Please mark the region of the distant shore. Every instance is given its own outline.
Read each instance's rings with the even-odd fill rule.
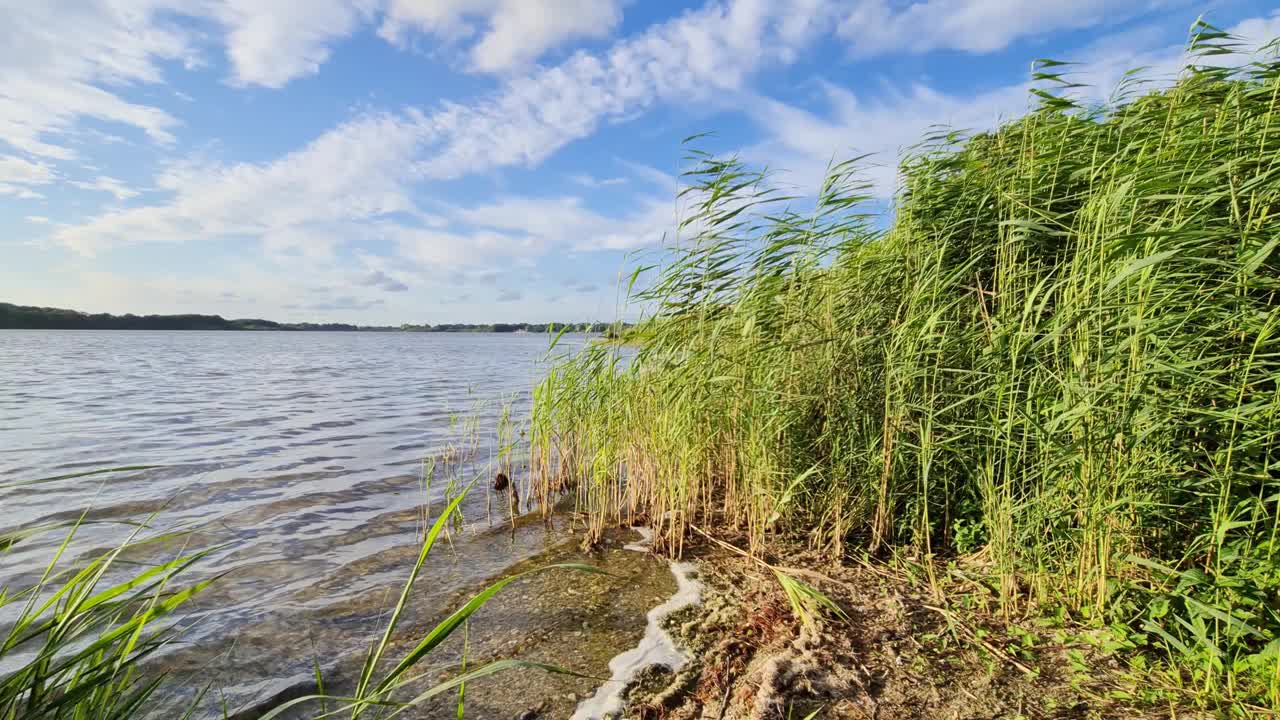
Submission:
[[[627,325],[618,323],[589,322],[507,323],[472,324],[465,323],[427,324],[404,324],[396,326],[366,326],[342,323],[287,323],[255,318],[227,319],[221,316],[203,314],[149,315],[90,313],[67,309],[27,306],[0,302],[0,329],[139,330],[258,331],[412,332],[551,333],[568,332],[604,333]]]

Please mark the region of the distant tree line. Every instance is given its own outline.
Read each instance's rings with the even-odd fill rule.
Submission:
[[[557,333],[562,331],[571,332],[606,333],[616,325],[598,322],[566,323],[551,322],[553,323],[504,323],[482,324],[455,324],[419,325],[407,324],[400,326],[400,330],[412,332],[484,332],[507,333],[519,332],[540,333],[550,332]]]
[[[92,314],[66,309],[24,306],[0,302],[0,329],[78,329],[101,330],[256,330],[303,331],[422,332],[538,332],[593,332],[610,334],[618,331],[623,325],[596,322],[586,323],[544,323],[442,324],[434,325],[368,326],[340,323],[285,323],[261,319],[226,319],[218,315],[191,314],[169,315],[115,315],[103,313]]]

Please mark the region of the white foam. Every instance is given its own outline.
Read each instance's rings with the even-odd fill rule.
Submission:
[[[702,585],[694,577],[696,567],[693,563],[671,561],[670,568],[677,582],[677,590],[673,596],[648,612],[645,634],[637,646],[614,657],[609,663],[610,679],[602,684],[595,694],[578,705],[571,720],[604,720],[619,716],[623,709],[622,692],[642,668],[652,665],[664,665],[674,671],[679,669],[689,658],[676,647],[671,637],[660,625],[662,619],[674,612],[700,601]],[[646,536],[640,545],[646,545],[652,540],[652,533],[643,528],[635,528]],[[638,548],[648,551],[648,546]]]
[[[647,552],[652,548],[653,538],[653,531],[649,528],[641,526],[633,526],[631,529],[641,535],[641,539],[639,542],[626,544],[622,547],[625,550],[640,552]]]

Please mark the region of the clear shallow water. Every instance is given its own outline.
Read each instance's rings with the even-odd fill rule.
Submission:
[[[196,604],[204,615],[168,653],[164,663],[202,683],[214,678],[232,708],[271,694],[308,675],[313,654],[333,659],[363,652],[418,548],[423,504],[440,502],[449,476],[465,481],[492,474],[500,412],[506,404],[516,420],[527,417],[531,388],[540,376],[548,339],[529,335],[369,333],[0,331],[0,483],[123,465],[159,465],[158,469],[0,490],[0,531],[75,516],[87,507],[95,520],[139,521],[158,510],[157,528],[190,531],[179,540],[155,546],[149,559],[170,557],[182,547],[222,546],[187,579],[228,571]],[[511,535],[483,485],[466,502],[467,527],[442,554],[415,600],[418,616],[426,617],[456,590],[541,550],[556,538],[539,526]],[[41,570],[62,535],[55,533],[0,556],[0,583],[20,581]],[[127,527],[99,522],[79,532],[75,553],[97,553],[124,538]],[[437,473],[429,492],[422,484],[423,463],[434,458]],[[528,454],[516,449],[518,467]]]

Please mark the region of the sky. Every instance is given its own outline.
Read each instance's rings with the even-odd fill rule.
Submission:
[[[683,137],[711,131],[698,147],[778,170],[777,182],[800,194],[814,191],[828,161],[870,153],[866,170],[880,198],[892,197],[896,158],[934,125],[979,130],[1027,111],[1031,61],[1043,57],[1080,62],[1071,71],[1098,99],[1107,96],[1128,69],[1143,66],[1155,78],[1175,75],[1190,25],[1200,16],[1258,46],[1280,34],[1280,12],[1273,3],[1248,0],[727,0],[700,2],[639,0],[0,0],[0,301],[116,313],[215,313],[227,317],[371,324],[612,320],[635,312],[624,305],[626,278],[639,253],[654,252],[677,224]]]

